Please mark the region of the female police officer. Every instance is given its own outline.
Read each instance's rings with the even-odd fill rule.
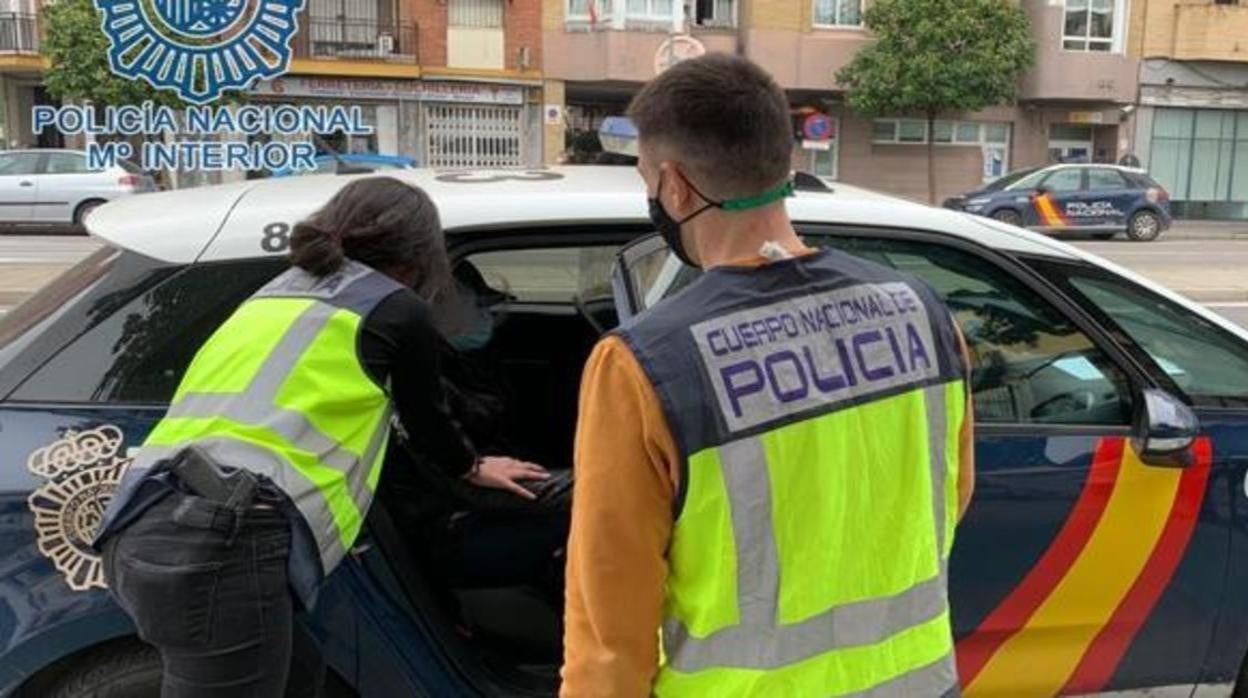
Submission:
[[[105,571],[114,598],[133,618],[143,639],[161,650],[164,697],[317,695],[324,669],[292,622],[295,599],[310,609],[322,579],[340,562],[357,537],[374,495],[389,435],[392,411],[397,411],[400,433],[434,462],[478,485],[527,494],[519,482],[548,477],[543,468],[508,458],[479,458],[448,411],[439,378],[437,337],[426,306],[449,288],[449,268],[437,210],[425,193],[390,177],[373,177],[348,183],[326,206],[293,229],[290,258],[294,266],[243,303],[196,354],[165,417],[150,434],[105,517],[96,545],[103,546]]]

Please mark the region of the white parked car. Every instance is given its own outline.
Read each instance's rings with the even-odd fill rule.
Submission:
[[[157,187],[152,177],[132,163],[124,161],[103,170],[90,170],[85,152],[75,150],[33,149],[0,152],[0,224],[82,225],[87,212],[107,201],[138,193],[154,191]]]

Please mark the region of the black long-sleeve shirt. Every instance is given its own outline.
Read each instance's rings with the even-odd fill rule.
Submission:
[[[385,386],[389,380],[391,398],[408,441],[417,452],[453,476],[462,476],[470,471],[478,458],[475,450],[451,411],[441,378],[440,357],[443,341],[433,324],[429,308],[412,292],[402,289],[383,300],[364,320],[359,341],[359,356],[367,372],[378,385]]]

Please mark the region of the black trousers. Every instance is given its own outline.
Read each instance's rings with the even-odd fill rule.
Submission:
[[[285,516],[275,509],[250,507],[240,513],[236,525],[234,512],[200,497],[173,492],[104,544],[104,570],[113,598],[133,619],[143,640],[159,649],[163,662],[162,698],[265,698],[319,696],[326,671],[315,640],[295,628],[293,597],[288,585],[289,526]]]

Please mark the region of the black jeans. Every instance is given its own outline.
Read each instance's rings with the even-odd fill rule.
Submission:
[[[113,598],[133,619],[143,640],[159,649],[163,662],[162,697],[169,698],[270,698],[320,695],[325,668],[314,640],[295,628],[293,597],[288,585],[289,525],[284,515],[275,509],[247,508],[234,527],[233,512],[202,498],[175,492],[160,501],[104,544],[104,570]]]

